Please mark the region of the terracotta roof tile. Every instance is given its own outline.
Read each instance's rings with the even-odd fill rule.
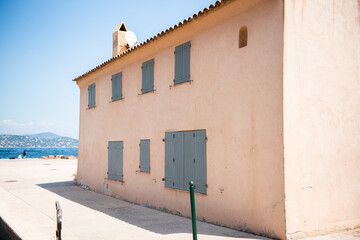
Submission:
[[[229,0],[218,0],[216,3],[212,4],[207,8],[205,8],[192,16],[174,25],[174,26],[162,31],[156,35],[151,37],[147,39],[143,42],[139,44],[132,47],[126,51],[102,63],[94,68],[83,74],[73,79],[73,81],[77,81],[82,78],[95,71],[103,67],[109,63],[113,62],[118,59],[150,43],[150,42],[155,40],[184,25],[201,16],[218,7],[222,6],[226,2],[231,1]]]

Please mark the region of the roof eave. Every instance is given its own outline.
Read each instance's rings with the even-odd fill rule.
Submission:
[[[111,58],[85,73],[71,80],[76,82],[79,80],[103,67],[108,64],[113,62],[144,46],[173,31],[194,20],[202,16],[210,11],[222,6],[227,2],[231,1],[233,0],[218,0],[216,3],[212,4],[207,8],[205,8],[192,16],[189,17],[171,27],[167,29],[162,31],[156,35],[152,37],[147,39],[143,42],[139,44],[134,46],[126,51],[116,56]]]

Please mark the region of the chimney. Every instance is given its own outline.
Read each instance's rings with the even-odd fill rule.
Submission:
[[[124,52],[128,49],[128,44],[125,37],[125,33],[127,32],[127,29],[124,23],[122,21],[122,23],[118,25],[115,29],[113,33],[113,57],[114,57]]]

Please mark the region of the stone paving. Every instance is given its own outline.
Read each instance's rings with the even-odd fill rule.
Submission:
[[[14,160],[0,159],[0,217],[24,240],[32,239],[37,240],[55,240],[56,221],[55,206],[55,201],[59,201],[63,212],[63,226],[62,239],[67,240],[88,239],[114,240],[119,239],[123,240],[152,239],[180,240],[192,239],[190,219],[162,212],[134,204],[87,190],[75,185],[73,175],[76,171],[77,160],[69,159],[18,159]],[[262,239],[266,238],[198,221],[198,240],[216,239],[225,240],[240,239],[245,240]],[[360,240],[360,230],[350,230],[323,236],[313,237],[305,240]]]
[[[181,240],[192,239],[190,219],[162,212],[134,204],[87,190],[75,185],[72,175],[76,172],[77,160],[51,159],[24,159],[22,160],[0,160],[0,215],[22,239],[31,239],[42,240],[55,239],[56,222],[55,201],[59,200],[63,213],[63,239],[99,239],[103,240],[126,239],[154,239]],[[198,222],[198,240],[213,239],[227,240],[236,239],[250,240],[255,239],[267,239],[262,237],[245,233],[231,229],[201,222]]]

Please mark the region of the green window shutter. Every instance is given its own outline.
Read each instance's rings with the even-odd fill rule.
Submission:
[[[123,141],[109,141],[108,144],[108,178],[114,180],[123,181]]]
[[[141,90],[142,94],[145,93],[150,92],[154,90],[154,59],[152,59],[148,61],[143,63],[142,66],[142,88]]]
[[[95,83],[94,83],[88,86],[88,108],[96,107],[95,106]]]
[[[194,181],[195,185],[195,192],[206,194],[207,189],[206,187],[207,179],[206,156],[206,130],[197,130],[195,131],[188,131],[184,132],[184,184],[186,184],[190,181]]]
[[[175,72],[174,85],[190,81],[190,53],[191,43],[190,41],[188,42],[183,44],[175,48]]]
[[[183,132],[170,132],[165,134],[165,187],[179,189],[184,191],[183,160]]]
[[[112,101],[118,100],[122,99],[122,72],[121,72],[112,76],[111,80],[112,82]]]
[[[150,140],[141,140],[140,143],[140,171],[143,172],[150,172]]]

